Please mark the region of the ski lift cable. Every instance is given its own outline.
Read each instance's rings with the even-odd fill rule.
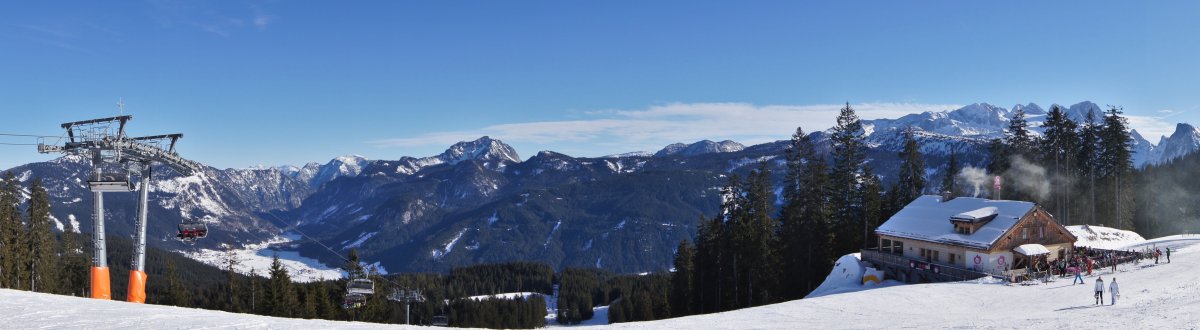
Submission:
[[[6,133],[0,133],[0,136],[24,137],[50,138],[55,138],[61,136],[42,135],[28,134]]]

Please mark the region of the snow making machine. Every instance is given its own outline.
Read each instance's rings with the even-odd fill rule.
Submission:
[[[104,193],[139,192],[138,208],[136,214],[134,250],[130,273],[127,302],[144,303],[146,298],[145,289],[147,277],[145,270],[146,235],[148,216],[148,194],[152,172],[152,165],[161,164],[185,176],[201,172],[203,165],[183,158],[176,153],[174,147],[183,134],[173,134],[138,137],[127,137],[124,129],[133,116],[122,116],[63,123],[61,127],[66,130],[66,135],[58,140],[63,144],[46,144],[43,139],[39,139],[38,148],[39,153],[58,153],[80,156],[91,160],[94,174],[88,180],[89,189],[93,192],[93,248],[94,254],[90,271],[91,289],[90,296],[95,299],[111,299],[109,270],[107,263],[104,223]],[[127,173],[105,172],[104,167],[123,167]],[[203,231],[193,231],[190,236],[198,238],[208,235],[206,227]],[[135,175],[139,176],[140,181],[136,183],[130,179]],[[117,105],[123,109],[123,101]]]

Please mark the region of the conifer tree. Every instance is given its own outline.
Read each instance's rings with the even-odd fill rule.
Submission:
[[[1112,197],[1110,209],[1102,223],[1117,228],[1132,229],[1132,218],[1134,201],[1132,179],[1132,154],[1130,145],[1131,141],[1127,127],[1127,119],[1121,116],[1123,108],[1111,106],[1105,113],[1104,126],[1100,134],[1101,141],[1100,156],[1100,170],[1105,182],[1107,193]]]
[[[298,287],[297,290],[304,290],[303,303],[303,307],[299,316],[306,319],[313,319],[318,318],[319,314],[318,309],[318,297],[316,294],[316,285],[310,285],[306,288],[302,287]]]
[[[925,170],[924,158],[920,151],[920,147],[919,143],[915,138],[915,133],[911,127],[906,129],[903,135],[904,143],[902,151],[898,152],[901,162],[899,173],[896,180],[898,180],[896,193],[899,203],[906,205],[922,195],[926,184],[926,180],[924,176]]]
[[[59,291],[58,286],[60,282],[56,254],[58,246],[51,228],[49,197],[43,186],[40,178],[36,178],[31,182],[30,191],[30,198],[28,212],[28,221],[30,236],[28,243],[30,254],[29,265],[31,291],[54,293]]]
[[[684,316],[692,314],[692,303],[694,299],[692,295],[695,251],[688,240],[684,240],[677,246],[674,262],[674,271],[671,276],[671,280],[672,290],[670,294],[670,299],[674,316]]]
[[[28,270],[29,250],[27,246],[28,231],[22,222],[18,206],[20,189],[19,183],[11,172],[5,172],[0,187],[0,241],[0,272],[3,282],[1,287],[13,289],[28,289]]]
[[[741,273],[743,279],[745,299],[737,299],[745,302],[745,306],[755,306],[769,303],[775,284],[774,255],[772,249],[774,234],[777,230],[773,217],[774,211],[773,206],[775,199],[767,163],[763,163],[747,177],[744,204],[744,217],[737,222],[739,230],[736,235]]]
[[[81,244],[81,235],[72,232],[68,229],[61,233],[61,243],[59,269],[59,274],[60,282],[59,287],[61,293],[74,296],[86,296],[85,292],[87,283],[88,265],[89,259]]]
[[[241,262],[230,245],[225,252],[225,262],[224,267],[227,277],[227,281],[226,285],[228,298],[225,302],[225,307],[227,311],[234,312],[242,312],[243,307],[241,302],[242,288],[236,272],[236,268]]]
[[[831,207],[829,200],[830,186],[826,161],[814,152],[805,157],[810,160],[805,163],[798,200],[799,224],[799,235],[794,241],[799,242],[800,247],[796,249],[800,257],[798,269],[802,270],[800,278],[802,287],[793,293],[792,299],[797,299],[806,295],[818,286],[823,280],[823,274],[827,273],[832,264],[832,248],[835,236],[832,230]],[[806,143],[812,145],[811,137]]]
[[[848,253],[857,250],[862,244],[861,229],[863,225],[862,201],[863,195],[859,177],[865,157],[865,145],[861,121],[848,103],[841,110],[831,136],[833,166],[830,170],[831,217],[835,234],[834,254]]]
[[[960,169],[957,158],[957,150],[952,149],[948,157],[946,171],[940,186],[941,193],[947,193],[949,198],[956,198],[958,194],[957,188],[958,190],[957,176]]]
[[[1009,164],[1010,151],[1004,140],[996,138],[989,141],[987,148],[990,160],[987,166],[987,172],[994,175],[998,175],[1008,170],[1010,163]]]
[[[787,170],[783,191],[785,203],[781,212],[779,240],[779,250],[780,270],[783,275],[780,281],[781,299],[785,300],[800,299],[819,284],[818,275],[826,269],[830,245],[832,238],[828,225],[828,190],[827,167],[824,159],[817,155],[810,137],[806,136],[801,128],[797,128],[786,151]]]
[[[1018,108],[1013,114],[1006,132],[1006,138],[1005,142],[1009,148],[1013,151],[1015,155],[1025,155],[1034,148],[1034,137],[1029,131],[1029,125],[1025,117],[1024,109]]]
[[[347,258],[347,262],[343,268],[347,271],[348,277],[352,279],[357,278],[365,278],[366,274],[362,266],[356,249],[351,249],[348,253]]]
[[[264,310],[272,316],[289,317],[293,317],[295,312],[299,305],[295,290],[293,289],[290,276],[287,270],[282,264],[278,256],[274,254],[270,270],[271,277],[268,282],[268,285],[264,293]]]
[[[1103,126],[1097,123],[1094,111],[1089,111],[1085,116],[1085,121],[1079,131],[1079,140],[1075,160],[1087,186],[1085,204],[1079,213],[1086,224],[1097,224],[1096,197],[1097,167],[1100,161],[1099,151],[1101,130]]]
[[[181,307],[192,307],[187,289],[184,285],[174,261],[170,259],[167,259],[166,268],[166,274],[168,285],[168,299],[170,305]]]
[[[318,316],[323,319],[330,320],[336,320],[341,310],[338,308],[334,298],[330,296],[329,286],[336,282],[330,281],[323,281],[315,285],[315,295],[317,302]]]
[[[864,219],[863,234],[863,248],[875,247],[874,230],[881,223],[883,201],[882,190],[882,184],[877,176],[875,176],[869,166],[864,166],[863,193],[864,191],[863,206],[863,215]]]
[[[1070,186],[1074,184],[1074,159],[1079,139],[1077,132],[1077,123],[1068,118],[1060,106],[1054,104],[1042,125],[1044,136],[1040,144],[1041,163],[1049,170],[1052,191],[1047,201],[1041,201],[1047,209],[1053,210],[1057,220],[1064,224],[1072,224],[1071,203],[1072,198]]]

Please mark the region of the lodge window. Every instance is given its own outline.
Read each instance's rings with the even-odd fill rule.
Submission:
[[[940,255],[939,257],[940,251],[938,251],[934,250],[933,252],[932,250],[932,260],[936,262],[936,261],[940,261]]]
[[[1023,240],[1027,240],[1028,238],[1028,228],[1022,228],[1022,232],[1021,239]]]
[[[904,246],[902,241],[893,241],[894,246],[892,251],[896,254],[903,254],[904,249],[903,251]]]
[[[1039,227],[1039,238],[1045,238],[1044,227]]]
[[[951,264],[952,264],[956,263],[957,255],[953,253],[950,253],[948,262]]]
[[[889,239],[881,239],[880,250],[881,251],[886,251],[891,252],[893,251],[892,246],[892,241]]]

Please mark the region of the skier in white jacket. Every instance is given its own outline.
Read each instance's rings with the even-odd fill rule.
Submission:
[[[1102,277],[1098,277],[1095,283],[1095,298],[1096,300],[1095,304],[1098,305],[1102,304],[1103,298],[1104,283]]]
[[[1119,295],[1119,289],[1118,284],[1116,281],[1115,277],[1114,277],[1111,282],[1109,288],[1110,289],[1111,305],[1115,305],[1115,303]]]

